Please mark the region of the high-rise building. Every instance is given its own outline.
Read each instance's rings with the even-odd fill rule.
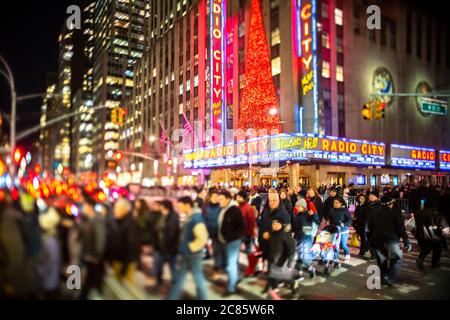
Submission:
[[[54,174],[55,152],[55,148],[58,142],[58,132],[51,127],[47,127],[47,123],[58,115],[59,97],[55,95],[56,91],[57,75],[49,73],[47,76],[47,86],[46,93],[43,99],[41,107],[41,113],[40,124],[41,128],[40,132],[39,141],[40,148],[39,149],[40,162],[42,165],[42,169],[50,174]]]
[[[414,161],[413,168],[425,169],[420,173],[408,175],[409,166],[394,167],[396,143],[437,149],[450,148],[449,115],[445,107],[439,107],[440,113],[424,109],[422,97],[394,98],[393,93],[425,93],[444,88],[449,81],[450,31],[445,19],[434,7],[398,0],[381,4],[381,29],[368,29],[367,6],[364,1],[322,0],[253,0],[231,1],[209,0],[156,0],[152,2],[148,33],[149,47],[134,68],[134,87],[125,127],[121,134],[122,144],[140,153],[144,148],[143,142],[151,136],[158,145],[162,126],[168,134],[184,127],[185,116],[193,127],[198,121],[205,137],[195,152],[187,152],[180,164],[197,176],[201,170],[214,181],[241,185],[252,176],[255,183],[289,182],[293,185],[316,185],[322,183],[347,183],[358,179],[366,184],[380,184],[382,175],[402,181],[413,175],[433,177],[433,173]],[[226,148],[212,139],[212,132],[239,128],[243,93],[246,89],[245,69],[253,55],[248,55],[249,30],[256,5],[260,6],[265,37],[270,53],[272,77],[278,100],[278,111],[286,142],[273,141],[275,147],[286,148],[311,134],[320,141],[325,135],[323,145],[301,144],[314,151],[292,155],[299,147],[283,149],[281,153],[263,155],[269,157],[279,157],[279,169],[265,169],[256,155],[253,169],[248,171],[249,147],[229,140]],[[373,104],[375,120],[364,121],[360,110],[365,103]],[[374,141],[371,151],[377,149],[380,155],[368,154],[368,144],[355,144],[356,139]],[[341,141],[338,149],[329,141]],[[143,175],[150,176],[158,170],[151,170]],[[176,144],[179,133],[171,140]],[[131,159],[136,169],[138,160]],[[153,168],[150,162],[143,168]],[[343,139],[354,140],[345,143]]]
[[[106,106],[108,110],[95,113],[94,130],[94,170],[102,172],[107,168],[115,168],[114,155],[115,151],[119,149],[119,125],[112,116],[117,109],[124,108],[133,86],[133,65],[141,57],[146,45],[145,38],[147,29],[146,22],[149,18],[150,0],[100,0],[95,2],[94,17],[94,42],[93,59],[94,63],[93,76],[93,101],[95,106]]]
[[[80,115],[72,118],[71,147],[72,152],[71,157],[71,166],[72,172],[77,173],[91,171],[93,166],[94,159],[93,150],[93,129],[94,115],[92,110],[93,104],[93,60],[94,38],[94,16],[95,2],[91,0],[86,0],[83,2],[82,15],[82,23],[81,30],[75,30],[74,38],[79,45],[75,47],[74,59],[77,63],[74,67],[74,72],[77,76],[77,89],[72,95],[72,104],[74,112],[80,112]]]

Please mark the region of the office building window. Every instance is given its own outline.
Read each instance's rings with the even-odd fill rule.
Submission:
[[[322,32],[322,38],[321,36],[322,42],[322,47],[328,49],[330,48],[330,43],[329,34],[326,32]]]
[[[281,58],[279,57],[275,57],[277,58],[272,59],[272,76],[275,76],[281,73]]]
[[[341,9],[336,8],[335,11],[335,21],[336,25],[338,25],[342,26],[343,24],[343,13]]]
[[[336,80],[340,82],[343,82],[344,80],[344,70],[343,66],[337,65],[336,68]]]
[[[336,40],[336,49],[338,53],[343,53],[343,38],[337,37]]]
[[[280,29],[277,27],[271,31],[271,46],[276,46],[274,45],[280,44]]]
[[[330,64],[329,62],[324,60],[322,63],[322,77],[326,78],[330,78]]]

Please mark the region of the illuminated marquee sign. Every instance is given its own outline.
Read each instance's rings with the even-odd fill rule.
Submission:
[[[340,163],[366,165],[380,166],[385,164],[385,145],[382,143],[340,138],[310,134],[292,133],[261,137],[217,147],[210,147],[192,150],[186,150],[184,153],[184,164],[185,168],[204,168],[222,166],[242,165],[248,164],[250,159],[252,163],[268,164],[271,161],[277,161],[296,160],[300,161],[317,160],[321,160],[334,163]]]
[[[314,112],[314,132],[318,134],[318,85],[317,36],[316,5],[316,0],[292,0],[295,14],[296,16],[294,20],[295,28],[295,46],[299,60],[300,68],[300,81],[302,97],[302,103],[305,107],[309,103],[313,104]],[[312,95],[312,100],[304,98],[309,97]]]
[[[224,70],[225,50],[224,45],[226,17],[226,0],[210,0],[210,29],[211,65],[210,70],[211,98],[211,138],[214,131],[223,133],[224,127],[223,122],[225,104],[224,85]]]
[[[439,166],[440,170],[450,170],[450,149],[449,151],[445,150],[440,150],[439,153]]]
[[[436,154],[434,149],[411,146],[392,144],[391,147],[391,166],[396,167],[414,168],[421,169],[435,169]]]

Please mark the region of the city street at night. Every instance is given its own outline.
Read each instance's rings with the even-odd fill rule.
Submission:
[[[416,309],[433,316],[439,302],[450,299],[450,113],[450,27],[445,2],[406,0],[62,0],[12,2],[0,21],[0,297],[0,301],[62,301],[82,311],[88,300],[91,308],[113,300],[109,309],[119,306],[118,300],[139,301],[148,310],[183,318],[258,316],[277,319],[294,314],[304,317],[308,304],[314,304],[316,317],[332,310],[351,319],[386,311],[384,318],[391,317],[386,306],[402,312],[401,320]],[[121,305],[116,317],[137,309]],[[360,316],[346,302],[366,308]],[[438,300],[435,306],[420,307],[429,300]]]

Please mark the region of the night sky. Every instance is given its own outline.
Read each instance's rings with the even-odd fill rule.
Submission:
[[[10,65],[14,74],[18,95],[24,95],[45,92],[46,86],[46,72],[57,72],[58,60],[58,49],[57,40],[65,19],[67,7],[72,4],[76,4],[77,0],[52,0],[30,0],[24,1],[17,0],[8,2],[8,6],[2,7],[2,19],[0,19],[0,53]],[[16,107],[19,118],[17,131],[32,127],[39,124],[41,99],[38,98],[21,103]],[[10,101],[9,90],[6,80],[1,76],[0,83],[0,109],[3,114],[10,115]],[[36,134],[20,144],[29,145],[39,136]],[[9,125],[5,124],[3,130],[9,131]]]

